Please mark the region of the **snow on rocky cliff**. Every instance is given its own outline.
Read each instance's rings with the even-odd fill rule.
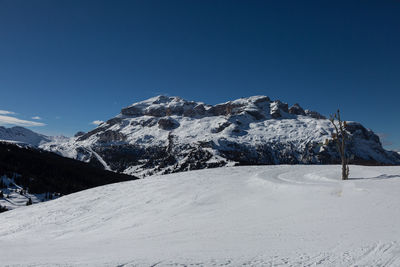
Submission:
[[[338,163],[338,158],[331,136],[333,129],[330,121],[317,112],[303,109],[298,103],[291,107],[279,100],[273,101],[265,96],[253,96],[212,106],[199,102],[187,101],[178,97],[157,96],[122,109],[121,113],[86,134],[82,134],[66,142],[51,142],[43,144],[42,148],[73,158],[96,164],[110,170],[143,176],[189,170],[231,165],[286,164],[301,164]],[[348,146],[353,163],[372,164],[400,164],[400,158],[397,153],[385,151],[376,135],[358,123],[349,122],[347,127],[351,140]]]

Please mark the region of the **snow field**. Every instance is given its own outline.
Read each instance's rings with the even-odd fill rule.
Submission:
[[[18,209],[0,214],[0,265],[31,266],[168,266],[187,265],[210,266],[315,266],[400,266],[400,260],[400,167],[378,167],[350,166],[350,181],[340,181],[340,166],[279,165],[267,166],[232,167],[196,171],[160,176],[155,176],[140,180],[109,185],[86,190],[51,201]]]

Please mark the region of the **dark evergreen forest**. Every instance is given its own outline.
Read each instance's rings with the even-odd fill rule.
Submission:
[[[6,175],[15,180],[16,184],[28,188],[30,193],[36,193],[55,192],[63,194],[67,194],[94,187],[112,183],[138,179],[137,177],[104,170],[93,166],[83,162],[63,157],[54,153],[30,147],[6,143],[0,143],[0,176]]]

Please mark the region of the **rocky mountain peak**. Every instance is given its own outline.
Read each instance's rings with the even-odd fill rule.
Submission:
[[[187,101],[181,98],[177,97],[170,97],[161,95],[139,102],[135,103],[121,110],[121,117],[125,116],[127,117],[142,116],[146,116],[161,117],[174,115],[181,116],[193,116],[196,114],[201,114],[204,108],[204,104],[191,101]]]
[[[120,114],[85,134],[79,135],[64,143],[47,143],[43,148],[71,157],[102,166],[106,169],[141,176],[145,176],[157,173],[161,174],[189,170],[239,164],[325,164],[338,163],[340,158],[336,151],[336,147],[331,137],[333,130],[331,122],[317,112],[303,109],[298,103],[291,106],[279,100],[272,100],[266,96],[252,96],[214,105],[208,105],[201,102],[188,101],[178,97],[157,96],[152,98],[136,103],[122,109]],[[349,135],[348,152],[353,155],[353,163],[380,164],[400,164],[400,155],[383,149],[378,137],[371,131],[358,124],[348,123],[348,130]]]
[[[297,115],[308,116],[308,114],[301,108],[299,104],[295,104],[289,109],[288,104],[278,100],[272,101],[268,96],[254,96],[245,98],[241,98],[236,100],[214,105],[207,105],[201,102],[188,101],[178,97],[170,97],[161,95],[139,102],[135,103],[121,110],[119,117],[124,118],[143,116],[161,117],[172,116],[179,116],[197,118],[201,117],[220,116],[228,116],[248,114],[252,115],[256,120],[265,119],[294,118],[292,115]],[[310,110],[309,114],[314,118],[325,118],[316,112]]]

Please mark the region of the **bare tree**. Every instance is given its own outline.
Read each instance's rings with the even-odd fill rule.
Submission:
[[[346,127],[346,121],[342,121],[340,115],[340,113],[339,108],[335,114],[330,116],[330,120],[333,125],[335,129],[335,133],[332,134],[333,141],[334,140],[335,140],[337,148],[341,158],[342,168],[342,180],[347,180],[349,176],[349,167],[348,165],[349,161],[346,155],[346,150],[347,133],[345,129]]]

